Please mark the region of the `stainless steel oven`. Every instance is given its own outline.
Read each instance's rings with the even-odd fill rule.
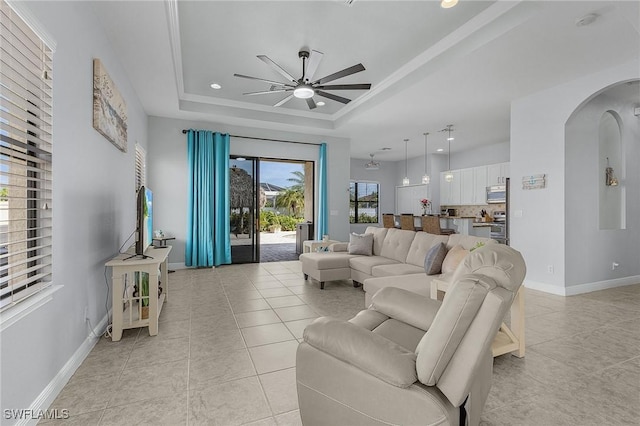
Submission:
[[[507,215],[506,211],[495,211],[493,214],[494,222],[491,223],[490,230],[490,234],[491,238],[503,244],[508,244],[508,224]]]

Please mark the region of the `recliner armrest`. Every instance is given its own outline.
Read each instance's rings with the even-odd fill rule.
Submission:
[[[305,328],[303,335],[304,341],[315,348],[356,367],[392,385],[403,388],[408,387],[417,381],[416,368],[416,355],[391,341],[366,329],[345,321],[327,317],[321,317]]]
[[[411,325],[422,330],[428,330],[440,307],[442,302],[396,287],[385,287],[380,290],[373,296],[370,308],[390,317]]]
[[[328,249],[331,252],[347,252],[348,250],[348,244],[350,243],[344,242],[337,242],[339,243],[334,243],[329,246]]]

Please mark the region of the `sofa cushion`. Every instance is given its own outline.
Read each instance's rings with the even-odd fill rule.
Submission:
[[[462,245],[457,245],[449,250],[442,264],[442,273],[453,273],[456,269],[462,262],[469,252],[469,250],[464,249]]]
[[[362,234],[350,233],[350,241],[348,246],[348,250],[349,254],[356,255],[360,255],[371,256],[372,254],[374,236],[370,233],[366,234]]]
[[[441,243],[447,244],[448,236],[431,234],[424,232],[417,232],[411,244],[410,249],[407,255],[406,263],[421,267],[424,266],[425,258],[429,250],[433,247]]]
[[[439,243],[431,248],[427,253],[424,260],[424,270],[427,275],[431,275],[440,274],[442,269],[442,264],[447,254],[447,249],[445,243]]]
[[[408,230],[403,230],[392,228],[388,229],[388,230],[382,246],[381,255],[387,258],[395,260],[399,262],[405,263],[412,242],[416,234],[416,232]]]
[[[385,257],[379,256],[355,256],[349,260],[349,266],[354,270],[362,272],[368,275],[372,275],[372,268],[379,265],[396,264],[400,262]]]
[[[321,270],[343,268],[349,268],[349,260],[357,256],[348,254],[344,252],[320,252],[318,253],[306,253],[299,256],[300,261],[305,265],[317,270]]]
[[[376,227],[370,226],[366,228],[365,233],[366,234],[370,233],[374,235],[373,250],[373,255],[377,256],[381,256],[382,246],[385,238],[387,234],[388,229],[386,228]]]
[[[371,275],[375,277],[394,276],[413,274],[419,273],[423,271],[423,268],[408,264],[398,263],[399,264],[380,265],[372,267],[372,271]]]
[[[368,296],[366,297],[371,297],[379,290],[386,287],[394,287],[401,288],[430,298],[430,284],[433,279],[439,276],[428,276],[421,272],[422,273],[399,276],[392,279],[386,277],[377,277],[366,279],[363,284],[363,288]]]

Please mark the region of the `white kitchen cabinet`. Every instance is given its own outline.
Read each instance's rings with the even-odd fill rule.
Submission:
[[[474,168],[468,168],[460,170],[460,201],[461,205],[474,205],[474,191],[475,187],[474,182]]]
[[[473,205],[482,205],[486,204],[486,187],[488,186],[487,173],[487,166],[483,166],[479,167],[474,167],[474,188]]]
[[[494,164],[487,166],[487,182],[488,186],[495,185],[502,185],[506,184],[506,180],[509,176],[510,167],[510,163],[506,162],[507,163],[502,163]]]
[[[461,170],[452,170],[453,179],[449,182],[446,181],[445,176],[446,172],[441,172],[440,177],[440,205],[452,206],[461,205]]]

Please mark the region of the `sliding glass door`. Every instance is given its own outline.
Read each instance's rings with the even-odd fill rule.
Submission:
[[[242,263],[259,262],[260,257],[259,248],[259,239],[260,235],[258,226],[259,216],[259,188],[258,184],[259,168],[258,158],[232,156],[229,163],[230,167],[230,210],[231,253],[232,263]]]

